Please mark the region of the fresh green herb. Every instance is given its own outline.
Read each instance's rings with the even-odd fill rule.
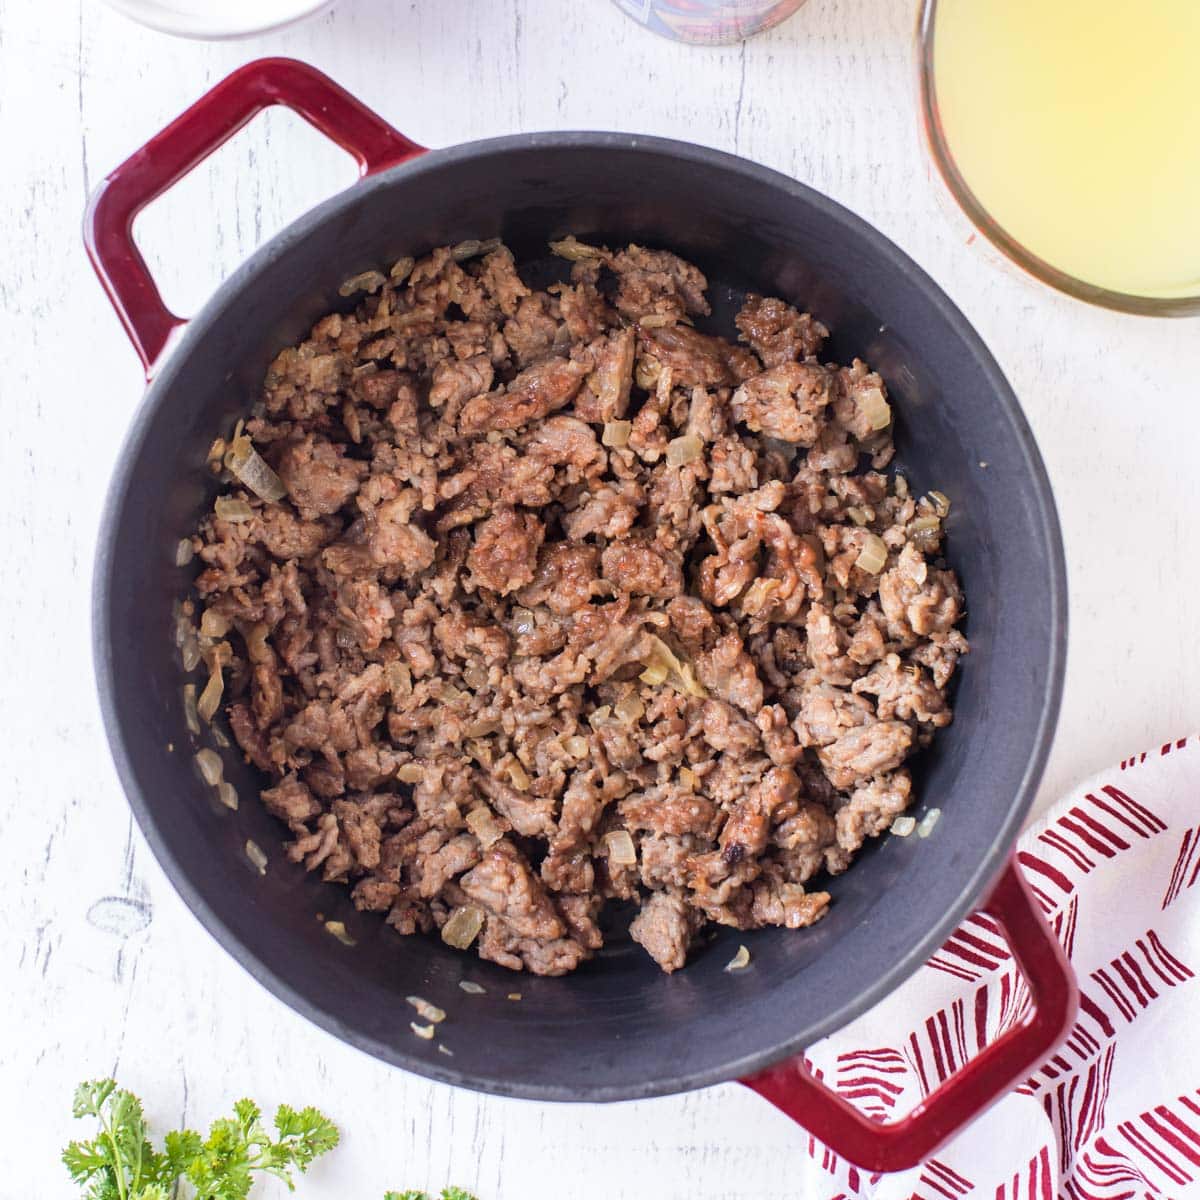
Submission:
[[[434,1200],[427,1192],[415,1190],[409,1190],[404,1192],[389,1191],[385,1193],[384,1200]],[[440,1194],[437,1200],[475,1200],[477,1199],[458,1187],[446,1187]]]
[[[335,1147],[339,1138],[337,1127],[314,1108],[295,1109],[281,1104],[274,1117],[274,1134],[263,1124],[260,1107],[247,1099],[236,1102],[233,1116],[214,1121],[206,1139],[193,1129],[167,1133],[162,1150],[156,1150],[150,1141],[140,1100],[110,1079],[80,1084],[74,1096],[73,1115],[77,1118],[96,1118],[101,1128],[91,1141],[74,1141],[64,1149],[62,1158],[72,1179],[84,1189],[85,1200],[169,1200],[181,1180],[190,1184],[197,1200],[245,1200],[259,1174],[273,1174],[293,1188],[292,1169],[304,1172],[316,1158]]]

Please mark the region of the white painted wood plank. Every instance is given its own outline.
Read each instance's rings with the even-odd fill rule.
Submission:
[[[100,497],[141,388],[136,363],[86,264],[77,231],[86,193],[99,177],[232,67],[262,54],[288,53],[320,65],[415,139],[436,146],[529,128],[610,128],[674,136],[741,153],[809,182],[862,214],[919,259],[975,322],[1020,393],[1056,484],[1070,559],[1073,631],[1066,704],[1041,803],[1091,768],[1190,727],[1200,703],[1193,634],[1200,622],[1200,571],[1193,553],[1200,473],[1185,460],[1200,360],[1195,324],[1116,316],[1066,300],[992,262],[947,209],[916,132],[911,3],[906,0],[812,0],[792,22],[741,47],[698,51],[646,35],[603,0],[344,0],[328,14],[273,36],[220,45],[178,42],[136,27],[93,1],[0,0],[0,303],[0,400],[8,429],[0,444],[1,518],[8,585],[0,595],[0,726],[8,736],[0,771],[0,818],[16,864],[0,935],[0,983],[7,1001],[0,1043],[0,1120],[24,1132],[21,1154],[9,1153],[1,1192],[15,1195],[70,1196],[55,1160],[70,1130],[69,1091],[80,1077],[114,1071],[145,1096],[155,1122],[206,1121],[237,1094],[322,1103],[346,1129],[344,1148],[314,1171],[305,1195],[375,1198],[386,1188],[461,1183],[491,1200],[822,1197],[801,1133],[736,1086],[634,1106],[538,1106],[459,1093],[380,1066],[292,1016],[221,953],[188,915],[133,829],[103,742],[91,684],[87,591]],[[353,176],[345,160],[290,116],[268,115],[146,215],[138,230],[168,297],[188,312],[265,237]]]

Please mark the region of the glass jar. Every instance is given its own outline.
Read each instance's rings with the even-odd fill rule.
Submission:
[[[805,0],[615,0],[616,4],[628,15],[652,31],[677,41],[709,45],[731,43],[746,39],[783,21],[800,9]]]

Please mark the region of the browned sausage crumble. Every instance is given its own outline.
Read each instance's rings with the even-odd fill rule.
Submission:
[[[202,561],[200,645],[211,674],[200,709],[208,717],[223,698],[232,732],[248,759],[271,778],[261,800],[292,832],[289,857],[350,888],[357,908],[380,912],[399,933],[431,931],[500,965],[552,976],[570,971],[601,948],[600,911],[609,899],[641,903],[630,933],[667,972],[682,967],[703,925],[805,927],[825,913],[829,893],[805,887],[819,872],[840,873],[866,838],[884,832],[913,799],[905,760],[952,719],[945,692],[966,642],[955,626],[963,610],[959,583],[939,559],[945,497],[912,497],[903,476],[882,474],[893,453],[886,386],[864,363],[822,364],[823,325],[780,300],[750,294],[736,319],[740,344],[697,331],[692,319],[709,314],[702,272],[670,253],[631,246],[614,253],[568,239],[554,248],[572,263],[569,282],[531,291],[504,246],[467,244],[351,281],[367,295],[351,315],[331,314],[270,366],[261,402],[224,459],[236,476],[190,543]]]

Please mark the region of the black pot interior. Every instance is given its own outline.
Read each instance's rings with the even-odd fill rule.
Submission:
[[[95,617],[101,693],[118,766],[144,831],[187,902],[229,951],[287,1002],[352,1043],[410,1070],[477,1089],[552,1099],[611,1099],[659,1094],[727,1079],[780,1058],[846,1022],[915,968],[977,899],[1007,853],[1040,772],[1057,708],[1065,628],[1061,547],[1048,486],[1017,405],[997,368],[954,307],[903,254],[836,205],[771,172],[716,153],[613,134],[520,137],[439,152],[353,189],[311,213],[255,256],[197,319],[146,397],[113,482],[98,565]],[[830,916],[808,931],[717,932],[686,970],[667,978],[628,938],[617,938],[573,977],[550,980],[520,976],[450,951],[434,939],[398,937],[378,916],[355,913],[343,888],[322,884],[283,858],[281,827],[256,804],[256,775],[227,750],[226,770],[244,799],[236,814],[220,808],[198,776],[179,698],[184,680],[173,645],[171,611],[195,569],[173,566],[176,546],[214,496],[205,450],[253,402],[268,360],[337,303],[337,286],[355,272],[464,238],[503,237],[525,261],[546,260],[546,238],[568,234],[667,247],[698,263],[711,279],[715,327],[732,334],[729,319],[746,287],[779,295],[817,314],[833,331],[831,358],[863,357],[884,375],[898,410],[899,465],[919,492],[936,486],[952,499],[948,556],[965,585],[972,652],[960,672],[955,720],[917,767],[921,811],[937,806],[944,814],[928,840],[886,838],[830,884]],[[448,1011],[434,1042],[413,1036],[410,994],[419,994]],[[265,848],[270,864],[261,878],[243,854],[247,838]],[[342,920],[357,944],[347,947],[326,932],[318,916]],[[724,972],[740,942],[751,950],[749,970]],[[456,984],[469,978],[485,986],[487,995],[467,995]]]

